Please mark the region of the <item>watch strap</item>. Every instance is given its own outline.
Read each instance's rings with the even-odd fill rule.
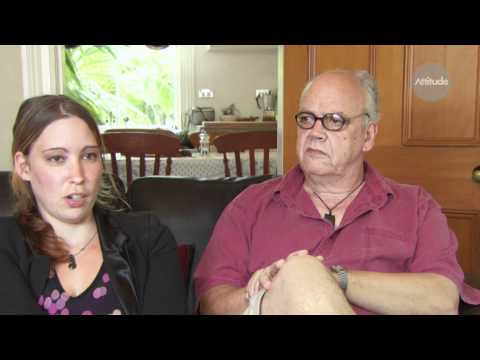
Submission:
[[[348,284],[348,273],[342,266],[336,265],[331,267],[332,271],[336,273],[338,277],[339,283],[340,288],[345,291],[346,291]]]

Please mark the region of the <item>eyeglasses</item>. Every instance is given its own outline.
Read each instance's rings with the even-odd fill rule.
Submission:
[[[331,131],[340,131],[353,119],[364,115],[369,117],[369,114],[365,112],[358,115],[354,116],[348,118],[340,113],[325,113],[318,117],[314,114],[310,112],[300,112],[295,115],[295,118],[298,126],[303,129],[312,129],[315,125],[316,121],[320,120],[324,128]]]

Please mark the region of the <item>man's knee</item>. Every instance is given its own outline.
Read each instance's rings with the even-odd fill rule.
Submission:
[[[274,282],[283,282],[285,286],[290,284],[296,287],[298,287],[301,282],[308,283],[313,282],[321,284],[327,282],[335,281],[333,277],[331,276],[330,271],[318,258],[308,255],[301,255],[299,256],[295,256],[288,258],[274,279]]]
[[[301,311],[301,308],[305,307],[310,299],[314,300],[318,297],[317,293],[328,293],[327,288],[336,286],[335,281],[330,274],[328,269],[317,258],[307,255],[290,257],[283,265],[273,280],[271,288],[265,295],[264,300],[267,312],[272,311],[275,313],[287,313],[291,310],[296,311]]]
[[[307,255],[302,255],[289,258],[283,265],[273,280],[270,290],[265,294],[262,308],[264,313],[277,314],[324,314],[341,313],[345,310],[347,313],[349,306],[341,290],[329,270],[320,260],[315,257]],[[342,309],[338,308],[340,303],[344,305]]]

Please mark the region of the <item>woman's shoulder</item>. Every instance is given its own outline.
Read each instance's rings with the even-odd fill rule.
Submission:
[[[12,261],[21,268],[28,262],[32,252],[31,248],[29,247],[22,231],[15,217],[11,216],[0,217],[0,254],[3,262],[7,258]]]
[[[0,219],[0,249],[11,249],[16,248],[19,243],[19,241],[22,237],[22,234],[16,218],[12,216],[2,216]]]

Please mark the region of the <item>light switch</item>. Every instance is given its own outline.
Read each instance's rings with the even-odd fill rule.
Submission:
[[[214,96],[213,91],[209,89],[200,89],[198,95],[199,98],[213,98]]]
[[[257,88],[255,97],[257,97],[261,94],[267,94],[271,93],[271,90],[267,89],[258,89]]]

